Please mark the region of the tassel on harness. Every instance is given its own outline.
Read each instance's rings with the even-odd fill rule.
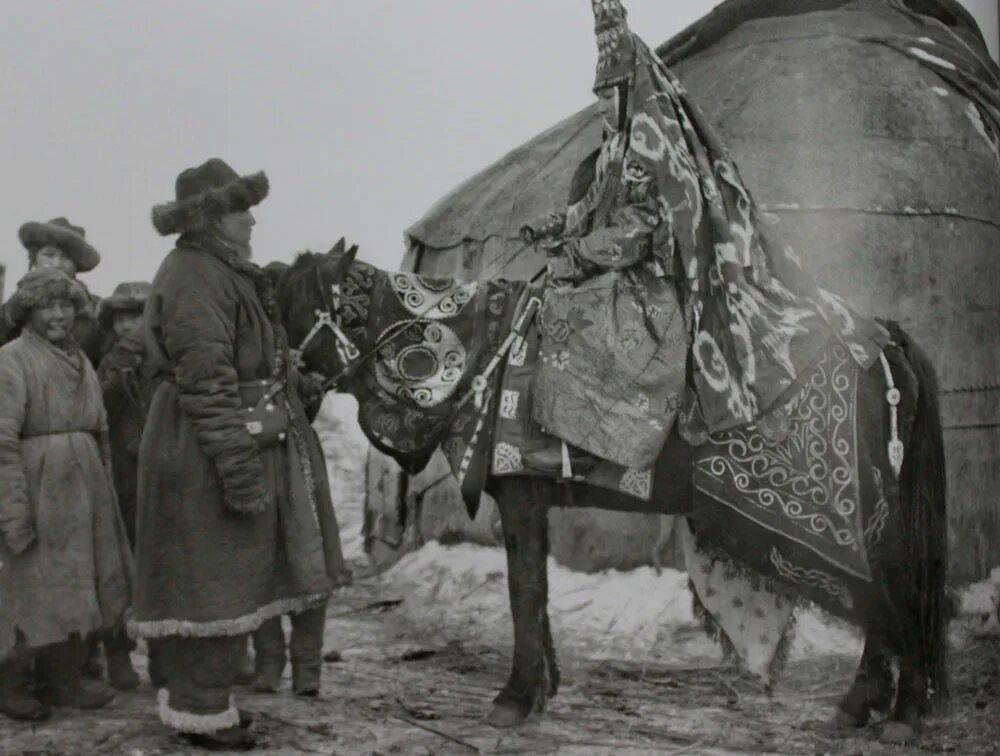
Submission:
[[[889,406],[890,422],[890,440],[888,444],[888,453],[890,464],[897,479],[900,475],[904,456],[904,446],[899,437],[898,424],[898,406],[901,400],[900,391],[895,386],[889,363],[883,351],[879,356],[884,372],[887,389],[885,395],[886,400]]]

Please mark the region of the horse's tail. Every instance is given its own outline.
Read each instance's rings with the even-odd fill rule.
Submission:
[[[954,606],[947,587],[948,549],[948,519],[946,503],[946,474],[944,445],[938,398],[938,384],[935,370],[926,354],[896,323],[888,323],[893,341],[900,346],[917,381],[918,390],[911,433],[905,443],[905,453],[899,481],[902,510],[901,527],[908,560],[907,568],[912,570],[911,618],[919,665],[928,678],[932,707],[940,709],[946,705],[949,694],[947,667],[947,643],[948,625],[954,613]]]

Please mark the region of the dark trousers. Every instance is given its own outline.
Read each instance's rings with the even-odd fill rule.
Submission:
[[[322,667],[323,634],[325,626],[326,602],[322,605],[290,616],[292,631],[286,652],[286,643],[280,616],[263,623],[253,636],[257,672],[274,669],[279,677],[289,656],[293,667],[293,691],[298,692],[306,688],[318,688]]]
[[[155,642],[158,665],[166,683],[166,691],[161,690],[160,715],[164,723],[182,732],[197,733],[212,733],[238,724],[238,712],[232,702],[231,694],[246,649],[247,635],[192,638],[175,636]]]
[[[39,687],[54,689],[64,688],[79,680],[81,667],[86,656],[86,645],[80,637],[74,634],[69,640],[40,648],[35,653],[35,677]]]
[[[19,637],[18,645],[13,655],[0,665],[0,688],[7,690],[31,688],[34,682],[41,688],[56,689],[71,685],[79,679],[81,666],[86,652],[86,646],[78,635],[74,634],[68,640],[35,649],[28,649]],[[34,678],[31,674],[34,666]]]

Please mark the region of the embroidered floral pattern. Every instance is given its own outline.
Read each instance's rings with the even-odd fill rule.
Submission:
[[[853,609],[854,604],[852,594],[843,582],[826,572],[816,569],[809,569],[794,565],[785,559],[775,546],[771,548],[770,560],[779,575],[787,581],[820,589],[838,599],[845,608],[849,610]]]
[[[858,370],[844,347],[836,343],[815,365],[800,392],[783,408],[788,417],[787,437],[779,443],[772,443],[755,427],[714,434],[695,468],[695,486],[754,522],[778,532],[814,552],[836,566],[866,581],[871,579],[861,513],[857,454],[856,397]]]
[[[509,365],[519,367],[524,365],[527,352],[527,344],[525,339],[521,337],[517,337],[511,347],[508,359]]]
[[[652,470],[646,470],[628,469],[622,478],[619,487],[623,492],[644,500],[648,500],[651,496],[652,484]]]
[[[493,463],[494,473],[499,475],[515,473],[524,469],[521,452],[520,449],[508,443],[500,442],[495,445],[494,450],[494,458]]]
[[[439,320],[455,317],[461,310],[475,295],[479,286],[478,282],[458,283],[451,279],[432,279],[409,273],[398,272],[391,274],[391,284],[401,303],[411,313],[420,318],[430,320]]]
[[[519,391],[509,390],[503,390],[501,394],[499,412],[501,417],[505,419],[516,419],[520,395]]]

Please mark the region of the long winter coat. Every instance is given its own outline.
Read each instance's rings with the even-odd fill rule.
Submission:
[[[0,349],[0,531],[0,659],[11,652],[18,629],[30,648],[63,641],[73,632],[83,635],[118,623],[130,601],[132,564],[126,534],[117,508],[111,479],[106,420],[99,383],[91,365],[80,350],[63,351],[26,328],[21,335]],[[33,530],[35,538],[22,553],[14,554],[10,547],[27,542]]]
[[[97,372],[101,385],[107,413],[114,484],[121,513],[131,544],[135,540],[136,493],[138,472],[138,456],[146,410],[149,402],[148,389],[149,382],[144,374],[145,350],[141,334],[130,333],[117,339],[102,358]]]
[[[277,333],[264,308],[249,264],[229,256],[209,239],[182,237],[158,270],[145,313],[146,345],[152,371],[162,376],[152,395],[139,453],[138,514],[136,540],[137,594],[132,632],[143,637],[232,635],[251,631],[270,617],[320,602],[346,574],[321,451],[293,389],[280,395],[292,413],[293,425],[285,443],[261,452],[246,427],[239,386],[269,380],[275,364]]]

